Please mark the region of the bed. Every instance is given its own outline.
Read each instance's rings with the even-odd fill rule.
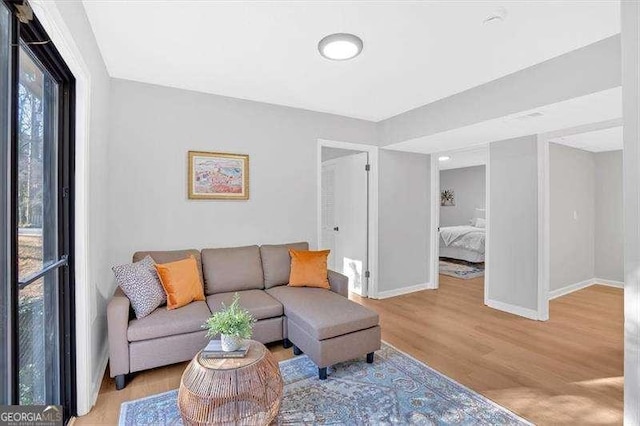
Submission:
[[[440,228],[439,249],[439,257],[462,260],[473,263],[481,263],[485,261],[485,246],[486,234],[485,223],[484,214],[484,210],[477,209],[475,218],[470,221],[471,225],[465,225],[445,227]]]

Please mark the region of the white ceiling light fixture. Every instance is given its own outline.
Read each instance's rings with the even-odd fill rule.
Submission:
[[[450,156],[441,156],[438,158],[440,162],[444,162],[452,160]]]
[[[358,36],[347,33],[336,33],[327,36],[320,40],[318,44],[318,50],[322,56],[330,60],[340,61],[352,59],[359,55],[363,48],[363,41]]]

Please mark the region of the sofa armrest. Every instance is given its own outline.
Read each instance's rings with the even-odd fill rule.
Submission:
[[[348,298],[348,277],[344,275],[334,271],[328,269],[328,278],[330,286],[331,291],[341,295]]]
[[[129,361],[129,344],[127,334],[130,311],[130,302],[120,288],[117,288],[112,299],[110,301],[107,308],[108,338],[109,342],[110,366],[110,376],[113,377],[124,374],[128,374],[130,366]]]

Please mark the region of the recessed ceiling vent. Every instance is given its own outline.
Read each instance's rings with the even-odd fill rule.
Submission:
[[[541,112],[537,111],[525,115],[519,116],[514,118],[514,120],[527,120],[537,118],[544,116],[545,115]]]

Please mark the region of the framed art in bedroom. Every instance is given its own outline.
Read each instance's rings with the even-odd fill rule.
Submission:
[[[441,206],[455,206],[455,193],[453,189],[446,189],[441,191]]]
[[[242,200],[249,200],[249,155],[196,151],[188,151],[188,199]]]

